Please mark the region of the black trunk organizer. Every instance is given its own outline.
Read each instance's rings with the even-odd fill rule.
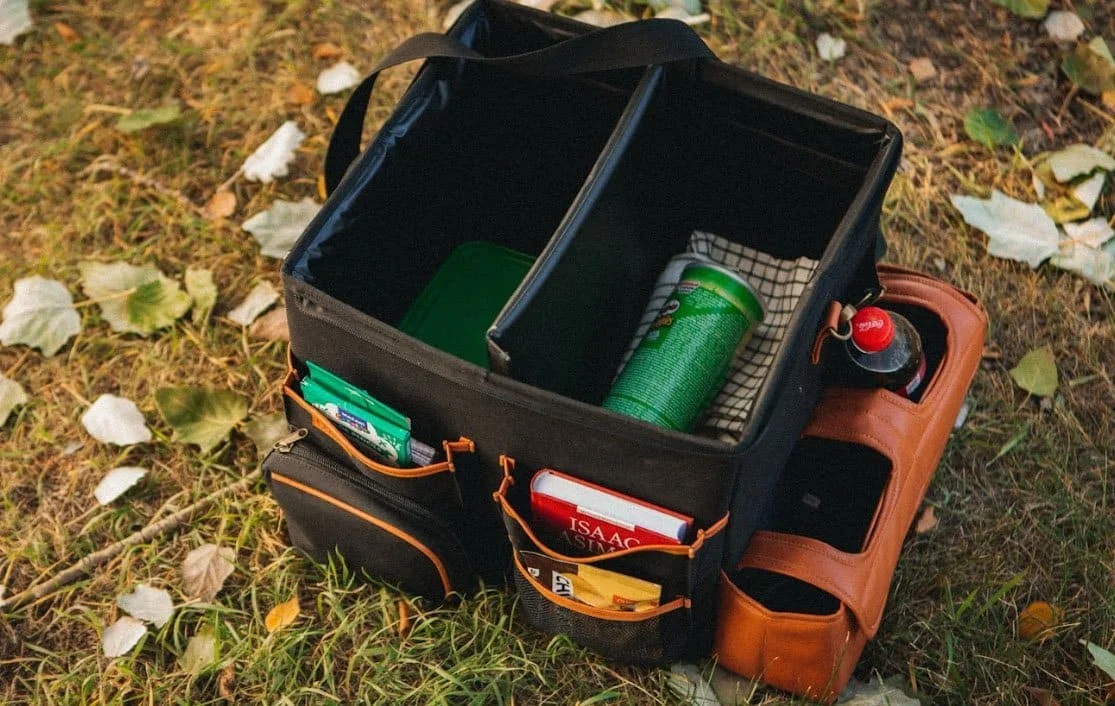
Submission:
[[[441,547],[445,579],[435,568],[413,577],[386,554],[403,539],[382,531],[384,552],[341,552],[367,574],[434,597],[472,590],[476,578],[501,582],[520,540],[491,496],[502,483],[501,456],[516,459],[509,476],[522,488],[539,468],[553,468],[694,517],[698,528],[712,533],[701,566],[732,565],[766,518],[780,472],[818,397],[823,366],[810,363],[810,348],[830,301],[856,300],[879,287],[875,266],[882,198],[899,159],[902,138],[890,122],[712,60],[560,78],[539,78],[465,61],[430,61],[423,68],[393,114],[352,167],[283,264],[294,376],[287,402],[291,425],[313,429],[315,424],[297,398],[297,381],[309,359],[408,414],[419,439],[471,439],[476,453],[456,453],[441,490],[406,492],[405,481],[356,467],[374,487],[363,492],[351,481],[304,478],[302,485],[331,484],[356,507],[356,496],[384,485],[442,518],[458,545]],[[792,316],[788,332],[746,422],[733,443],[659,428],[599,408],[660,271],[697,228],[781,258],[810,257],[820,261]],[[539,257],[489,332],[491,372],[423,344],[394,328],[435,270],[456,245],[483,239]],[[449,33],[485,56],[520,54],[582,34],[592,27],[501,0],[478,0]],[[651,645],[637,654],[607,648],[591,629],[575,628],[587,643],[622,660],[656,663],[707,650],[712,628],[715,570],[694,572],[712,585],[689,586],[684,600],[700,603],[649,631],[670,636],[670,645]],[[315,498],[313,511],[290,507],[273,475],[289,459],[275,452],[264,466],[291,522],[294,542],[319,558],[332,528],[311,530],[338,508]],[[573,618],[539,606],[520,570],[516,574],[530,621],[557,630]],[[312,434],[300,444],[337,445],[331,435]],[[383,514],[404,512],[399,502],[382,501]],[[642,632],[616,644],[646,641]]]

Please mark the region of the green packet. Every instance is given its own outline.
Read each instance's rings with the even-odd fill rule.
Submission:
[[[412,438],[409,418],[373,397],[368,393],[312,362],[306,361],[310,374],[300,383],[303,398],[352,436],[367,446],[378,460],[396,467],[430,464],[436,452],[434,448]]]

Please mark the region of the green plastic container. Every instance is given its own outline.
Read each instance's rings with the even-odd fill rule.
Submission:
[[[486,332],[536,260],[532,256],[484,241],[469,241],[455,248],[444,262],[404,316],[398,327],[402,331],[432,346],[487,369],[489,365]]]

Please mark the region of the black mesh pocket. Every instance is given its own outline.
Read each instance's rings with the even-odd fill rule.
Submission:
[[[557,595],[546,589],[525,571],[516,554],[514,578],[527,621],[537,629],[550,634],[565,634],[579,644],[614,660],[635,665],[665,665],[676,661],[685,655],[693,626],[691,602],[687,599],[679,597],[654,609],[642,612],[625,612],[597,609]]]
[[[707,653],[712,644],[720,563],[724,547],[727,516],[708,528],[699,530],[691,544],[642,546],[590,556],[569,556],[547,545],[534,531],[526,517],[525,500],[509,498],[512,483],[507,479],[495,496],[501,508],[503,521],[515,553],[515,581],[521,593],[527,621],[544,632],[568,634],[574,641],[616,661],[634,664],[664,664],[684,656],[696,657]],[[525,571],[518,552],[535,552],[560,562],[592,566],[658,584],[661,588],[659,607],[647,611],[627,612],[595,608],[554,593]]]

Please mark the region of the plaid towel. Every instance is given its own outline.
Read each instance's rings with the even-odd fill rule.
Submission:
[[[793,260],[783,260],[705,232],[694,231],[685,251],[704,256],[739,273],[761,296],[766,312],[765,320],[754,332],[747,346],[734,361],[727,381],[699,424],[696,432],[715,437],[730,443],[738,442],[756,397],[779,350],[794,309],[818,265],[818,261],[804,257]],[[656,286],[620,370],[625,365],[675,287],[677,282],[663,282]]]

